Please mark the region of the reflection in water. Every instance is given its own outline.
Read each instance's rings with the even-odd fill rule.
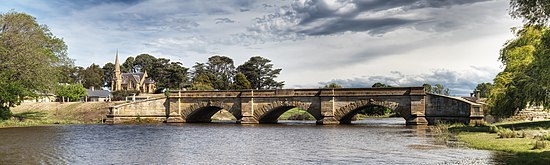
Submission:
[[[350,125],[331,125],[321,126],[309,122],[281,121],[282,124],[244,125],[223,123],[207,124],[165,124],[143,125],[75,125],[0,129],[0,158],[1,164],[26,164],[31,163],[56,164],[165,164],[199,163],[204,164],[473,164],[491,164],[490,159],[491,153],[486,151],[452,148],[430,144],[430,138],[426,136],[426,127],[404,126],[404,119],[391,119],[372,119],[357,121]]]

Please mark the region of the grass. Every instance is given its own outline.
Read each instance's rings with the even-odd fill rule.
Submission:
[[[503,162],[507,164],[547,164],[550,160],[550,140],[545,137],[550,137],[550,121],[538,121],[534,122],[524,122],[502,123],[498,123],[491,126],[466,126],[462,125],[448,126],[448,130],[460,141],[465,142],[469,147],[479,149],[505,152],[510,154],[503,154],[509,156],[502,156],[496,155],[495,158],[498,162]]]
[[[281,115],[278,119],[279,120],[288,120],[293,116],[301,115],[304,116],[308,116],[308,119],[311,120],[315,120],[315,117],[314,117],[306,111],[298,108],[292,108]]]
[[[100,103],[101,102],[87,103],[77,102],[63,103],[51,102],[49,103],[24,103],[21,105],[11,109],[13,113],[13,118],[9,120],[0,121],[0,128],[9,127],[19,127],[36,126],[58,124],[76,124],[99,123],[106,117],[108,107],[120,103],[116,102],[112,102],[108,103],[104,102]]]

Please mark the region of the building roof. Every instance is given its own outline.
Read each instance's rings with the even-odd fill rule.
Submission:
[[[138,73],[123,73],[121,74],[122,80],[122,84],[128,84],[131,79],[135,80],[135,82],[140,82],[140,81],[144,75],[144,73],[140,73],[142,72]],[[151,84],[156,82],[150,78],[146,78],[144,82],[144,84]]]
[[[110,97],[111,95],[111,93],[107,90],[96,90],[86,89],[86,91],[88,95],[88,97]]]

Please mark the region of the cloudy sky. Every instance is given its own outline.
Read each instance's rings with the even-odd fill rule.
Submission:
[[[317,88],[331,82],[335,82],[346,87],[369,87],[377,81],[395,86],[418,86],[424,83],[440,83],[450,88],[452,95],[468,95],[479,82],[490,82],[502,68],[498,59],[500,47],[513,36],[509,28],[521,26],[521,22],[508,17],[508,0],[297,0],[151,0],[123,0],[117,1],[83,0],[76,1],[68,0],[0,0],[0,11],[4,13],[12,10],[33,15],[40,24],[46,24],[56,36],[63,38],[69,48],[69,55],[80,66],[88,66],[93,63],[101,65],[113,61],[117,48],[122,59],[144,53],[181,62],[188,68],[196,62],[205,62],[211,55],[223,55],[233,58],[237,66],[253,56],[259,55],[272,60],[275,67],[284,69],[278,79],[286,82],[285,88]]]

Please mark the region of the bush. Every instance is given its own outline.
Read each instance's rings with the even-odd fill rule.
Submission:
[[[112,92],[114,102],[115,101],[125,100],[125,97],[129,96],[133,96],[133,94],[136,94],[136,96],[139,96],[140,92],[139,90],[119,90],[121,91],[116,91]]]
[[[0,120],[6,120],[10,118],[11,118],[12,114],[9,108],[10,107],[6,107],[0,106]]]
[[[550,132],[546,134],[543,136],[544,141],[545,140],[550,141]]]
[[[537,140],[535,143],[534,147],[532,148],[535,149],[544,149],[549,146],[548,142],[547,142],[543,140]]]
[[[526,133],[524,131],[520,132],[517,132],[507,128],[502,128],[500,127],[497,132],[500,139],[501,138],[524,138],[526,137]]]
[[[489,133],[495,133],[499,132],[500,129],[502,129],[502,127],[496,127],[498,126],[491,125],[489,128]]]
[[[309,114],[305,113],[301,114],[294,114],[288,117],[288,120],[310,120],[310,118]]]

